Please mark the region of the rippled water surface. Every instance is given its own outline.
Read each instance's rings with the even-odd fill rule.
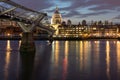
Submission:
[[[15,42],[14,40],[10,41],[11,40],[3,41],[1,39],[0,44],[0,80],[120,80],[120,41],[116,40],[98,40],[78,41],[54,41],[51,45],[46,41],[35,41],[36,49],[36,53],[30,53],[24,54],[19,53],[19,47],[21,42],[16,40]]]

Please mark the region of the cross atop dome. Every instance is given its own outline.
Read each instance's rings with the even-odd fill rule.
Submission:
[[[56,6],[56,10],[58,10],[58,6]]]
[[[59,10],[57,5],[56,8],[55,13],[58,14],[59,14]]]

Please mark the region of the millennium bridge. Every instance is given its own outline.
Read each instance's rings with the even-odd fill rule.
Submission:
[[[32,32],[35,27],[39,27],[42,30],[44,30],[48,32],[50,37],[50,41],[53,34],[54,34],[55,30],[54,28],[49,26],[50,25],[44,22],[44,21],[47,17],[47,13],[44,13],[40,12],[27,8],[26,7],[14,2],[10,0],[0,0],[0,19],[6,19],[14,21],[18,22],[17,23],[21,28],[23,32],[22,35],[21,45],[20,48],[20,52],[29,51],[35,51],[35,46],[33,38],[33,32]]]

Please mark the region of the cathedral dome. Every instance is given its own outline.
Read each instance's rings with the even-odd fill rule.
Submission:
[[[61,24],[62,20],[61,13],[60,15],[59,10],[57,6],[56,9],[53,15],[51,20],[51,24]]]

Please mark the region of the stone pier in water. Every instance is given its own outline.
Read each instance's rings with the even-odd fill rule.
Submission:
[[[20,49],[20,53],[24,53],[28,52],[26,53],[31,52],[35,52],[36,47],[35,49],[35,43],[33,37],[33,33],[31,32],[24,32],[22,35],[22,37]]]

